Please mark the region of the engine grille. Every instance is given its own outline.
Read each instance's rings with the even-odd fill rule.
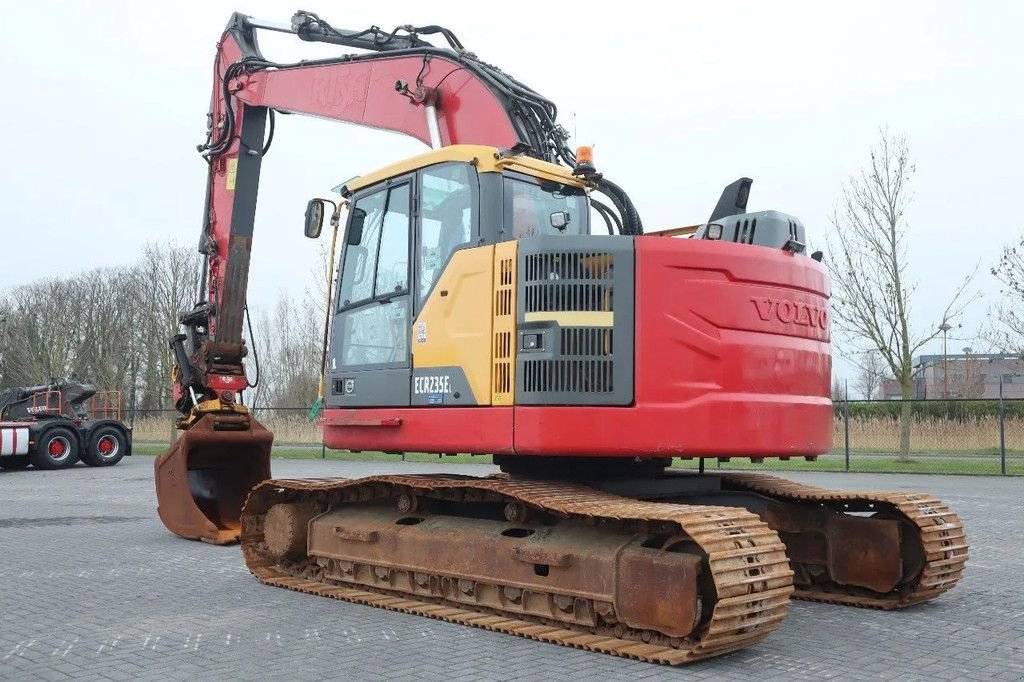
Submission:
[[[525,365],[524,390],[528,392],[611,393],[614,386],[612,361],[563,360],[526,361]]]
[[[527,255],[525,263],[524,292],[526,312],[555,311],[613,311],[612,278],[614,270],[614,255],[605,253],[582,253],[563,252]]]
[[[516,403],[521,404],[628,404],[632,401],[633,267],[633,241],[625,237],[580,236],[576,237],[546,237],[522,240],[519,247],[519,288],[518,325],[520,346],[517,355],[517,384]]]
[[[598,356],[612,356],[612,346],[613,330],[598,328],[562,328],[561,333],[561,347],[563,355]]]

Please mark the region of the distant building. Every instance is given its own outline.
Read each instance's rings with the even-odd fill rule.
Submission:
[[[923,355],[913,358],[914,381],[911,393],[912,399],[977,398],[998,398],[1001,380],[1004,398],[1024,398],[1024,362],[1017,354],[971,354]],[[894,380],[885,380],[882,384],[882,399],[900,399],[902,395],[899,383]]]

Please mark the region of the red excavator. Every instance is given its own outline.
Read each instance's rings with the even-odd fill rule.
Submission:
[[[820,253],[808,255],[802,222],[777,211],[746,212],[750,179],[730,184],[704,223],[647,234],[626,192],[598,171],[587,148],[572,153],[552,102],[467,50],[450,30],[435,26],[344,31],[305,11],[285,26],[235,14],[218,44],[207,140],[199,149],[210,166],[201,247],[206,261],[202,301],[181,317],[184,332],[171,341],[177,361],[173,388],[184,434],[155,464],[159,513],[167,528],[184,537],[223,544],[240,540],[248,567],[264,583],[603,652],[675,665],[754,645],[780,625],[791,597],[891,610],[931,600],[957,583],[968,555],[958,516],[927,494],[828,491],[761,474],[704,472],[705,459],[817,457],[832,447],[828,289]],[[306,208],[305,233],[317,237],[328,212],[333,226],[345,221],[326,357],[322,424],[325,445],[338,449],[490,454],[503,473],[490,476],[378,476],[359,479],[271,480],[271,435],[241,403],[247,280],[260,167],[272,141],[276,114],[305,114],[404,133],[429,144],[432,150],[346,182],[337,203],[314,198]],[[289,64],[267,61],[256,44],[257,29],[360,50],[354,54]],[[672,458],[697,458],[698,471],[671,469]]]

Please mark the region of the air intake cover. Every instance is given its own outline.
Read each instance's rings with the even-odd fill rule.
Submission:
[[[634,241],[628,237],[587,235],[559,237],[546,236],[520,240],[518,252],[518,331],[516,403],[522,405],[629,405],[633,398]]]

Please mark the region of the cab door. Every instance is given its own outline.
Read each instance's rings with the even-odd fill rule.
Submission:
[[[409,406],[411,366],[409,349],[411,312],[410,275],[411,232],[413,209],[411,176],[406,176],[354,196],[349,214],[341,261],[329,352],[325,404],[330,407]]]

